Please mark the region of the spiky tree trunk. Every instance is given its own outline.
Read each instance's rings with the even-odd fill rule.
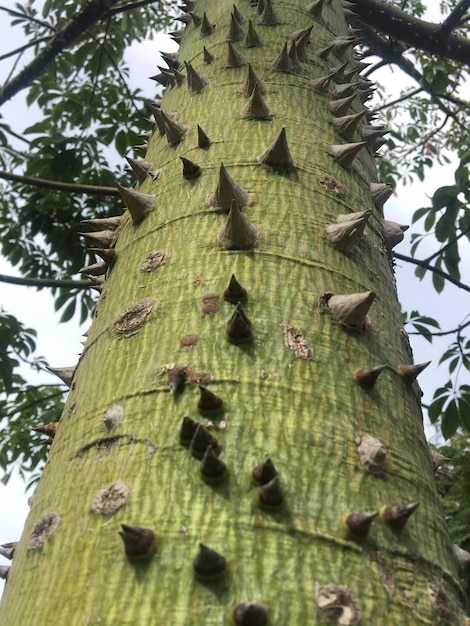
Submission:
[[[97,223],[93,240],[110,268],[64,412],[15,557],[0,611],[1,624],[125,624],[220,625],[232,620],[238,625],[390,624],[463,623],[455,565],[435,487],[432,465],[423,433],[418,387],[396,297],[388,245],[401,237],[382,218],[381,203],[390,190],[376,181],[373,159],[376,134],[364,105],[369,87],[351,50],[357,36],[349,31],[340,1],[257,3],[199,0],[190,9],[177,63],[159,79],[170,83],[160,107],[152,108],[157,122],[144,161],[130,163],[140,179],[137,192],[121,189],[128,209],[117,232],[114,223]]]

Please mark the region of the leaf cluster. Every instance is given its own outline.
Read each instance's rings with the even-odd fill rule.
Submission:
[[[47,450],[43,443],[44,437],[36,433],[32,429],[42,424],[58,421],[62,410],[65,388],[57,385],[29,385],[19,371],[19,366],[24,365],[38,372],[45,368],[44,358],[34,356],[36,331],[26,328],[12,315],[0,310],[0,429],[2,433],[0,448],[0,469],[3,473],[1,480],[5,485],[10,478],[12,469],[16,466],[23,477],[40,468],[45,461]]]

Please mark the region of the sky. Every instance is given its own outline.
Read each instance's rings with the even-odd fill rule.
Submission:
[[[84,328],[80,328],[76,318],[66,324],[58,324],[60,315],[54,312],[53,300],[47,290],[38,291],[34,289],[0,283],[0,306],[17,317],[25,326],[38,329],[37,354],[44,355],[51,366],[59,367],[73,365],[78,360]],[[396,270],[399,298],[405,310],[419,310],[422,314],[446,320],[444,330],[458,326],[470,309],[470,295],[448,284],[442,295],[437,295],[428,276],[421,282],[414,277],[414,266],[397,261]],[[424,183],[414,182],[406,187],[398,186],[395,193],[385,206],[385,218],[402,224],[410,224],[413,212],[420,207],[429,205],[429,196],[438,186],[452,184],[454,165],[441,168],[433,168]],[[0,485],[0,544],[19,539],[28,508],[24,484],[18,475],[14,475],[6,487]],[[155,85],[147,77],[155,73],[157,64],[161,64],[157,50],[173,51],[177,47],[172,41],[159,35],[156,39],[132,49],[127,57],[131,67],[131,79],[134,85],[148,88],[149,97],[155,97]],[[423,402],[430,402],[434,390],[447,380],[445,367],[439,369],[436,362],[449,343],[449,338],[436,339],[432,346],[422,338],[412,337],[415,362],[419,363],[434,358],[434,362],[420,377],[420,384],[424,392]],[[3,117],[8,121],[12,115],[29,115],[23,104],[24,92],[2,108]],[[403,254],[409,254],[409,244],[413,228],[405,232],[405,240],[395,249]],[[436,250],[436,244],[430,236],[422,250],[422,257]],[[19,44],[5,38],[0,45],[0,54],[15,47]],[[0,274],[13,274],[17,273],[0,257]],[[40,380],[49,383],[56,383],[58,379],[45,372]],[[435,429],[427,426],[427,439],[436,440]],[[438,0],[430,0],[427,5],[438,8]],[[467,245],[463,253],[469,261],[470,251]],[[469,271],[462,282],[470,283]],[[12,6],[14,2],[2,2],[4,6]],[[0,14],[0,26],[6,17]],[[468,262],[461,265],[463,269],[470,266]],[[9,563],[0,558],[0,565]],[[393,80],[398,80],[395,72]]]

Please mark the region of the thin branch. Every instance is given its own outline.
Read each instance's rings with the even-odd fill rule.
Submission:
[[[141,0],[139,1],[120,6],[109,11],[106,17],[115,15],[138,8],[152,4],[160,3],[160,0]]]
[[[463,38],[450,34],[443,37],[440,33],[440,25],[421,20],[379,0],[361,0],[355,3],[354,12],[359,15],[359,21],[363,22],[373,29],[407,45],[443,58],[454,61],[470,67],[470,43]]]
[[[453,119],[456,125],[466,134],[467,130],[466,126],[459,121],[455,112],[448,108],[442,101],[442,99],[435,94],[428,82],[418,71],[413,63],[402,56],[405,49],[402,45],[386,41],[382,38],[377,36],[371,29],[367,29],[367,37],[369,48],[372,54],[376,54],[389,62],[395,64],[403,71],[415,80],[418,84],[422,86],[431,99],[442,112]],[[467,106],[464,102],[463,106]]]
[[[52,37],[48,45],[44,47],[28,65],[14,78],[5,85],[0,95],[0,105],[6,102],[32,82],[59,53],[70,47],[73,42],[103,17],[118,0],[89,0],[84,6],[67,24]]]
[[[425,259],[425,262],[429,263],[431,261],[435,258],[441,255],[444,251],[457,243],[457,242],[460,238],[464,236],[470,231],[470,227],[466,227],[461,233],[451,240],[444,246],[430,256]]]
[[[91,195],[97,195],[114,196],[119,197],[119,193],[117,189],[112,187],[99,186],[80,184],[68,183],[39,178],[23,175],[19,175],[0,171],[0,179],[7,180],[13,182],[18,182],[27,185],[59,191],[62,191],[70,193],[81,193]]]
[[[40,20],[30,15],[26,15],[25,13],[18,12],[6,7],[0,6],[0,10],[1,10],[7,13],[12,17],[20,18],[20,19],[34,23],[42,27],[50,30],[54,33],[58,32],[55,28],[46,22]]]
[[[85,280],[59,279],[26,278],[17,277],[0,274],[0,282],[11,284],[41,288],[46,287],[61,288],[59,287],[74,289],[88,289],[94,286],[92,282]]]
[[[409,92],[403,94],[399,97],[394,100],[387,102],[383,105],[378,107],[374,107],[374,112],[378,112],[395,105],[400,103],[417,94],[424,90],[420,87],[414,89]]]
[[[57,391],[44,397],[38,398],[34,400],[19,407],[14,408],[12,411],[3,416],[7,420],[11,419],[15,414],[32,408],[37,405],[54,398],[59,396],[63,396],[67,391],[67,389],[63,389],[65,390]],[[38,389],[49,386],[58,386],[56,385],[41,385],[34,388],[27,388],[27,393],[33,389]]]
[[[442,331],[430,332],[430,334],[434,337],[445,336],[457,333],[459,333],[467,327],[470,326],[470,320],[465,323],[461,324],[455,328],[447,331]],[[407,333],[409,335],[419,335],[422,333],[412,331]]]
[[[442,37],[446,37],[454,28],[460,24],[462,18],[470,6],[470,0],[460,0],[445,20],[441,25],[438,30],[438,34]]]
[[[0,56],[0,61],[2,61],[13,56],[17,54],[21,54],[29,48],[35,45],[49,41],[50,41],[51,37],[47,36],[37,39],[33,40],[27,43],[22,46]]]
[[[431,271],[465,291],[470,292],[470,286],[467,285],[455,279],[451,276],[445,272],[431,265],[425,261],[406,256],[396,252],[393,252],[393,257],[400,260],[414,264],[423,268]]]

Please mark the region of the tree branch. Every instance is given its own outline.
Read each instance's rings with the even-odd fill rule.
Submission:
[[[443,23],[441,25],[438,30],[438,34],[443,37],[445,37],[452,31],[454,27],[458,26],[461,22],[462,18],[470,6],[470,0],[460,0]]]
[[[425,261],[406,256],[396,252],[393,252],[393,257],[400,260],[411,263],[424,268],[431,271],[465,291],[470,292],[470,286],[467,285],[455,279],[451,276],[445,272],[433,266]]]
[[[439,256],[447,249],[456,244],[460,238],[466,235],[470,231],[470,227],[467,227],[458,235],[454,238],[449,241],[449,242],[434,253],[425,259],[425,262],[429,263],[430,261]]]
[[[29,48],[35,45],[46,42],[50,41],[51,37],[48,36],[33,40],[27,43],[22,46],[0,56],[0,62],[8,58],[17,54],[21,54]]]
[[[20,91],[28,86],[60,52],[68,48],[75,39],[81,35],[89,28],[103,17],[118,0],[91,0],[84,5],[83,9],[79,12],[60,30],[52,37],[48,45],[14,78],[7,83],[0,94],[0,105],[5,103]]]
[[[467,127],[459,121],[455,112],[447,107],[442,101],[442,99],[435,94],[428,82],[418,71],[413,63],[406,59],[403,55],[405,48],[399,43],[386,41],[369,28],[367,28],[367,42],[369,46],[370,54],[374,54],[380,56],[385,60],[398,66],[404,72],[416,81],[424,90],[440,110],[446,115],[452,118],[456,125],[458,125],[463,132],[467,133]],[[458,105],[466,108],[466,103],[463,102]]]
[[[447,331],[440,331],[430,332],[430,334],[434,337],[444,336],[459,333],[467,327],[470,326],[470,321],[465,322],[459,325],[455,328]],[[419,332],[418,332],[411,331],[406,333],[409,335],[421,335],[421,333]]]
[[[0,274],[0,282],[11,284],[41,288],[46,287],[84,289],[88,289],[94,286],[92,282],[85,280],[57,279],[27,278],[16,277]]]
[[[449,34],[442,35],[440,31],[441,26],[414,17],[397,8],[377,0],[359,0],[354,7],[354,11],[359,17],[359,21],[363,22],[373,29],[407,45],[462,64],[470,67],[470,43],[460,37]]]
[[[132,2],[110,10],[106,16],[111,16],[115,15],[151,4],[154,4],[160,2],[160,0],[139,0],[141,1]]]
[[[91,195],[97,195],[114,196],[119,197],[119,193],[116,188],[81,184],[67,183],[32,177],[31,176],[19,175],[0,171],[0,179],[7,180],[13,182],[18,182],[27,185],[43,188],[71,193],[81,193]]]

